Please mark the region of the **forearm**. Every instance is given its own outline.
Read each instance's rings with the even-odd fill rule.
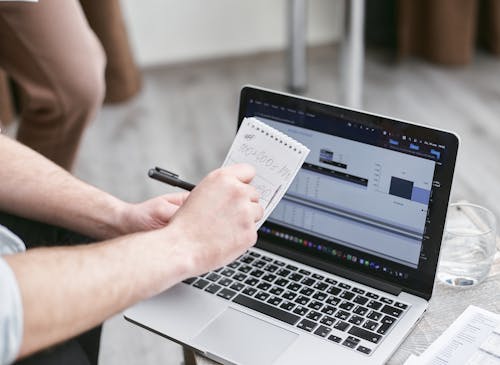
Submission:
[[[28,218],[65,227],[97,238],[113,237],[124,232],[117,232],[119,226],[116,222],[127,208],[127,204],[75,178],[70,174],[41,155],[18,143],[0,134],[0,160],[1,164],[0,175],[0,210]]]
[[[67,248],[56,248],[31,250],[26,253],[4,257],[15,273],[21,291],[24,315],[24,337],[20,355],[23,356],[78,334],[100,323],[108,317],[138,301],[158,293],[187,277],[192,270],[188,255],[179,251],[183,246],[173,230],[160,230],[131,235],[97,244]]]

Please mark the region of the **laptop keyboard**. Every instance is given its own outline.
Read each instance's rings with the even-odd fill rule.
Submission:
[[[365,354],[370,355],[409,308],[409,304],[403,303],[319,274],[308,271],[253,251],[249,251],[235,261],[224,267],[196,278],[187,279],[183,282],[194,287],[267,315],[305,331]]]

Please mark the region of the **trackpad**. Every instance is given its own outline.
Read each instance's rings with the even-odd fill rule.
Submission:
[[[251,316],[232,308],[228,308],[213,321],[195,338],[194,342],[195,346],[227,361],[238,364],[272,364],[283,351],[296,339],[298,335],[289,331]]]

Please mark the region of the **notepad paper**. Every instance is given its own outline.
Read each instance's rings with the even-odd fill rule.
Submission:
[[[251,183],[260,193],[260,203],[264,209],[264,216],[257,224],[258,229],[271,213],[283,196],[309,153],[309,149],[302,144],[281,132],[261,122],[255,118],[245,118],[242,122],[237,134],[223,164],[225,166],[240,163],[248,163],[256,168],[256,175]]]

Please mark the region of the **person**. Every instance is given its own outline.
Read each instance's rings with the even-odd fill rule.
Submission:
[[[250,183],[256,173],[252,166],[241,164],[213,170],[189,193],[180,193],[161,196],[136,204],[127,203],[75,178],[69,173],[34,151],[0,134],[0,210],[9,214],[62,227],[96,239],[94,244],[54,247],[41,247],[9,254],[23,245],[20,239],[4,228],[0,229],[0,331],[0,364],[7,364],[64,341],[93,328],[110,316],[141,300],[155,295],[183,280],[206,272],[231,262],[257,241],[256,223],[263,215],[258,192]],[[81,348],[77,351],[68,350],[72,357],[58,363],[89,364],[87,360],[80,362],[74,355],[83,353]]]
[[[85,128],[94,117],[103,100],[105,92],[104,74],[106,61],[103,49],[96,36],[92,31],[77,0],[11,1],[0,1],[0,66],[15,82],[21,92],[21,111],[17,139],[66,169],[71,170],[74,164],[79,144]]]

